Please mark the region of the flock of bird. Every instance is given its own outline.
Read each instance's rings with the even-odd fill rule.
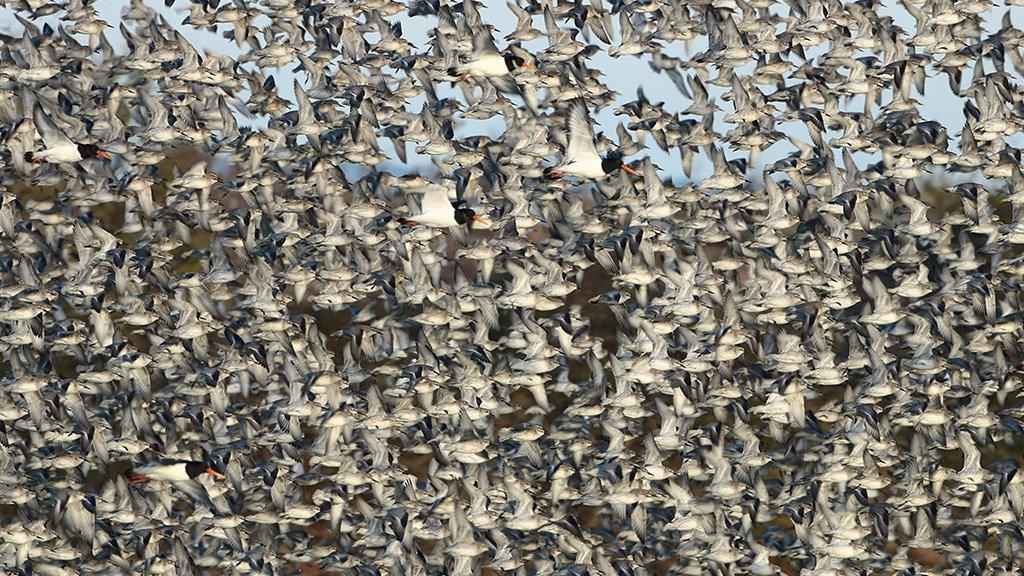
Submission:
[[[8,0],[0,60],[0,567],[13,574],[665,575],[1019,574],[1024,560],[1024,474],[1017,473],[1024,418],[1022,387],[1024,192],[1019,134],[1024,128],[1024,40],[1012,0],[902,0],[901,4],[828,0],[509,0],[506,7],[469,0],[225,0],[128,2],[116,23],[100,20],[97,1]],[[636,95],[615,93],[603,80],[635,79]],[[236,58],[193,39],[213,32]],[[487,23],[500,13],[516,21],[511,31]],[[407,40],[402,27],[426,29],[425,41]],[[614,111],[615,127],[592,121],[601,110]],[[645,77],[671,88],[644,91]],[[943,117],[924,115],[939,98]]]

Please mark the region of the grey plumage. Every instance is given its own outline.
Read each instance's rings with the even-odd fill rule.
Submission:
[[[1024,416],[1019,405],[1024,184],[1018,134],[1024,126],[1019,2],[927,0],[885,7],[869,2],[518,1],[502,3],[370,0],[344,3],[271,1],[49,2],[11,1],[0,43],[0,359],[0,566],[10,573],[690,574],[1010,573],[1021,552],[1024,491],[1016,450]]]

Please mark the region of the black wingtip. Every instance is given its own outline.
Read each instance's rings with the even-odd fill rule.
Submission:
[[[27,162],[34,162],[34,153],[30,151],[28,151],[24,153],[24,160]]]

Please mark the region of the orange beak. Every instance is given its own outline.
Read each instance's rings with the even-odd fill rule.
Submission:
[[[207,468],[206,473],[207,473],[214,477],[218,479],[225,479],[225,476],[211,468]]]
[[[535,66],[531,63],[527,62],[524,62],[521,67],[528,70],[536,70]]]
[[[474,221],[478,223],[486,225],[488,222],[480,216],[475,214],[470,218]]]
[[[102,150],[97,150],[96,155],[107,160],[111,160],[112,156],[107,152]]]
[[[640,176],[640,173],[633,169],[624,163],[620,163],[620,168],[624,171],[628,173],[633,175]]]

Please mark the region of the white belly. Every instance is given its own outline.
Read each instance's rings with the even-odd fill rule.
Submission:
[[[76,144],[70,142],[65,144],[61,144],[52,148],[46,149],[36,154],[35,157],[43,159],[48,162],[53,163],[61,163],[76,162],[83,159],[79,152]]]
[[[467,64],[467,71],[471,76],[478,77],[487,77],[502,76],[509,73],[504,58],[498,54],[486,54],[472,61]]]
[[[450,212],[434,212],[424,213],[411,217],[410,219],[425,226],[442,228],[459,226],[455,218],[454,209]]]
[[[567,175],[590,179],[602,179],[606,174],[601,165],[600,159],[590,159],[583,161],[576,161],[557,169]]]
[[[167,465],[159,464],[151,465],[136,469],[137,473],[145,475],[152,479],[165,481],[176,482],[187,481],[189,478],[187,473],[185,464],[176,463]]]

